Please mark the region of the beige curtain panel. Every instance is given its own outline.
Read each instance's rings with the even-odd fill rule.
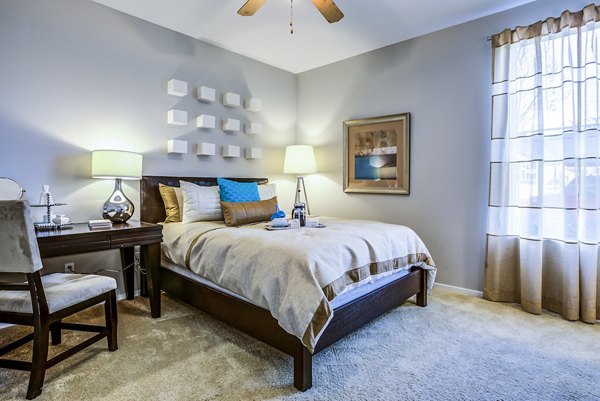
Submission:
[[[600,21],[600,6],[590,4],[583,9],[577,12],[564,11],[559,18],[551,17],[543,21],[539,21],[531,25],[523,27],[517,27],[514,29],[506,29],[500,33],[492,36],[492,47],[495,48],[503,46],[507,44],[515,44],[522,40],[528,40],[533,38],[550,34],[560,33],[562,30],[581,27],[591,22],[595,22]]]
[[[493,37],[493,63],[491,155],[486,265],[484,283],[484,298],[494,301],[520,302],[524,310],[538,314],[544,309],[559,313],[568,319],[594,323],[600,316],[599,266],[600,254],[600,58],[598,48],[600,41],[599,7],[591,5],[578,12],[564,12],[560,18],[551,18],[533,25],[505,31]]]

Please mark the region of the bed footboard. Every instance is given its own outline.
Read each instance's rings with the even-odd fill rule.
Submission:
[[[416,303],[418,306],[425,307],[427,306],[427,273],[425,270],[419,269],[420,270],[422,274],[421,275],[420,291],[416,295]]]
[[[334,309],[334,315],[331,321],[321,336],[315,348],[316,353],[368,323],[387,311],[400,305],[408,299],[416,294],[418,303],[420,298],[426,305],[427,272],[417,267],[408,274],[399,279],[388,284],[353,301]]]

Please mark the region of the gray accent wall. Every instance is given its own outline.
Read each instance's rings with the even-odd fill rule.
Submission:
[[[296,103],[296,79],[295,75],[130,16],[90,1],[78,0],[1,0],[0,5],[0,175],[14,178],[27,189],[26,197],[33,203],[38,203],[43,184],[49,184],[55,201],[69,204],[54,211],[66,214],[79,223],[100,218],[102,205],[112,192],[115,180],[91,179],[91,150],[104,148],[129,150],[143,153],[143,174],[195,176],[265,176],[278,183],[281,204],[292,207],[294,192],[293,178],[282,175],[284,147],[295,141]],[[195,120],[184,127],[170,126],[166,123],[167,110],[173,107],[187,110],[190,119],[201,112],[262,123],[263,133],[254,139],[243,133],[226,134],[218,128],[207,132],[195,128]],[[196,157],[194,148],[186,155],[167,155],[168,139],[187,140],[191,143],[203,142],[263,147],[262,160],[224,159],[220,156]],[[102,268],[116,268],[119,263],[118,252],[106,252],[45,260],[46,270],[61,270],[65,261],[75,261],[77,271],[95,271]],[[188,81],[191,87],[205,85],[217,89],[217,102],[207,105],[199,103],[190,95],[182,98],[166,95],[166,81],[173,77]],[[254,113],[224,107],[220,99],[224,90],[242,94],[242,99],[252,96],[262,99],[262,112]],[[124,180],[124,192],[139,205],[139,182]],[[43,210],[35,209],[38,217]],[[139,210],[133,217],[139,220]]]
[[[59,209],[77,221],[99,218],[101,206],[112,192],[114,181],[91,179],[91,149],[121,149],[143,153],[143,174],[170,175],[191,175],[268,176],[276,179],[282,173],[284,146],[294,142],[296,115],[296,79],[295,75],[130,16],[90,1],[66,0],[4,0],[0,4],[0,176],[10,176],[26,186],[28,199],[38,203],[42,184],[50,184],[55,201],[65,201],[69,206]],[[262,147],[264,152],[262,160],[225,159],[220,156],[197,157],[193,147],[187,155],[167,155],[168,139],[188,140],[190,144],[202,142]],[[263,134],[253,138],[243,133],[227,134],[220,130],[220,118],[214,130],[197,129],[193,118],[201,113],[263,123]],[[203,84],[217,89],[217,102],[210,104],[199,103],[192,94],[182,98],[166,94],[166,82],[173,77],[190,82],[190,89]],[[220,100],[224,91],[240,93],[243,100],[251,96],[262,99],[263,111],[256,113],[225,107]],[[172,107],[188,111],[188,126],[171,126],[166,123],[167,112]],[[125,190],[135,202],[139,202],[137,181],[125,182]]]
[[[407,225],[415,230],[426,243],[438,267],[438,282],[481,292],[484,272],[486,217],[488,200],[489,144],[491,113],[491,45],[485,38],[504,29],[533,23],[551,16],[559,16],[565,9],[578,10],[587,5],[588,1],[540,0],[528,5],[403,42],[303,73],[298,76],[297,142],[315,145],[320,174],[306,177],[312,208],[317,214],[372,219]],[[410,112],[412,126],[411,139],[410,196],[359,194],[343,193],[342,122],[346,120],[395,114]]]

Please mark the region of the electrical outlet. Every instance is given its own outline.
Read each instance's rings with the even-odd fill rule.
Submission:
[[[75,273],[75,264],[74,262],[64,263],[64,272],[67,273]]]

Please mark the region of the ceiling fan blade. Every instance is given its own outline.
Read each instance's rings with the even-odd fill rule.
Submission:
[[[312,2],[320,12],[326,20],[330,23],[338,22],[340,20],[345,16],[341,11],[333,1],[334,0],[311,0]]]
[[[264,4],[266,0],[248,0],[237,12],[239,15],[244,16],[251,16]]]

